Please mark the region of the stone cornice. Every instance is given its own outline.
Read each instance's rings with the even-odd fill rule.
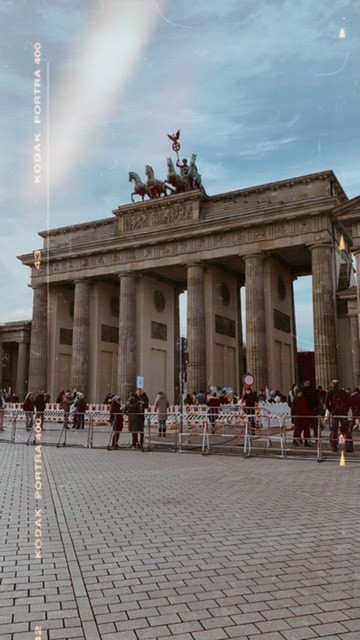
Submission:
[[[114,218],[106,218],[84,223],[79,223],[58,228],[38,232],[38,235],[43,238],[46,238],[61,235],[66,235],[73,232],[82,231],[89,229],[95,228],[102,227],[106,225],[114,224]]]
[[[128,239],[126,244],[99,249],[97,253],[93,252],[88,254],[84,252],[56,259],[52,256],[49,263],[43,261],[37,270],[33,265],[32,255],[28,266],[32,266],[32,286],[46,282],[65,283],[80,277],[85,278],[115,276],[125,270],[143,271],[150,268],[157,269],[163,265],[174,266],[200,260],[207,261],[216,260],[233,256],[244,256],[256,252],[266,252],[294,245],[294,238],[297,245],[305,247],[310,244],[329,242],[331,227],[326,226],[326,217],[302,219],[273,223],[256,227],[242,228],[220,229],[215,233],[205,227],[201,233],[185,235],[173,234],[172,238],[155,239],[151,242]]]
[[[315,182],[324,181],[328,181],[332,188],[332,197],[337,197],[341,203],[347,202],[348,198],[346,194],[333,171],[331,170],[327,170],[319,173],[309,174],[302,176],[284,180],[268,183],[230,192],[218,194],[209,198],[210,201],[215,202],[222,200],[231,200],[241,198],[245,198],[250,195],[263,194],[266,192],[272,192],[290,188],[299,185],[303,185],[307,186]]]
[[[303,229],[307,226],[306,219],[318,219],[317,226],[323,215],[329,214],[329,199],[318,199],[302,203],[292,202],[282,204],[278,203],[265,207],[258,204],[245,212],[239,209],[232,214],[226,213],[219,219],[193,219],[193,203],[199,199],[186,197],[187,203],[185,207],[177,206],[174,199],[175,209],[169,208],[169,202],[161,204],[161,212],[165,215],[175,213],[174,219],[170,219],[169,225],[163,222],[158,227],[156,218],[154,228],[144,226],[144,208],[136,209],[138,215],[125,216],[131,228],[100,241],[98,237],[91,239],[87,237],[85,241],[81,242],[81,238],[72,238],[70,245],[66,244],[54,247],[48,246],[40,251],[50,261],[62,259],[71,259],[80,256],[88,256],[97,255],[119,249],[124,250],[129,247],[140,246],[150,246],[163,242],[171,241],[174,236],[174,228],[181,233],[182,238],[205,236],[233,230],[253,229],[256,235],[258,227],[263,228],[264,224],[269,225],[279,224],[282,228],[297,220]],[[63,231],[63,235],[70,234],[74,231],[100,227],[102,220],[91,223],[47,232],[48,237],[58,235]],[[34,264],[34,253],[17,256],[25,265],[30,266]],[[159,206],[153,200],[142,204],[151,204],[151,215],[157,216]],[[103,220],[105,224],[117,224],[113,218]],[[190,196],[193,192],[185,195]]]

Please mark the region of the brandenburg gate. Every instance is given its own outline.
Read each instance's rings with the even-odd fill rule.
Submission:
[[[43,247],[18,258],[31,269],[31,286],[34,290],[28,390],[46,389],[54,398],[61,389],[78,387],[92,402],[100,402],[108,392],[119,393],[123,401],[136,386],[137,376],[143,376],[145,389],[151,399],[162,389],[172,403],[177,401],[180,362],[179,295],[187,290],[188,392],[205,390],[211,385],[229,386],[240,392],[242,377],[246,370],[254,374],[256,390],[266,387],[286,391],[297,380],[296,357],[297,352],[293,282],[299,276],[312,275],[316,383],[326,388],[334,377],[351,387],[359,384],[359,325],[360,291],[355,282],[351,258],[355,256],[358,273],[360,269],[360,198],[349,201],[334,173],[326,171],[217,195],[208,196],[194,183],[191,189],[120,206],[108,218],[40,232]],[[242,327],[240,287],[245,287],[246,329]]]

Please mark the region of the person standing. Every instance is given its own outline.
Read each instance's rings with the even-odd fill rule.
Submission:
[[[159,437],[164,436],[162,437],[166,437],[166,429],[167,411],[170,405],[165,395],[162,391],[159,391],[157,397],[155,401],[155,409],[158,413],[158,419],[159,429],[158,431]]]
[[[128,429],[132,436],[132,448],[142,448],[142,441],[140,437],[142,435],[143,437],[143,426],[144,420],[143,415],[141,411],[141,403],[138,394],[131,393],[125,405],[124,413],[128,415]],[[137,439],[139,434],[139,440]]]
[[[44,414],[46,407],[46,401],[45,394],[44,390],[41,390],[41,391],[37,393],[34,403],[34,404],[36,411],[35,420],[39,420],[40,428],[44,429],[43,425],[44,423]]]
[[[142,388],[138,388],[136,392],[140,403],[140,411],[142,418],[141,425],[141,429],[139,435],[139,440],[140,448],[142,448],[144,440],[145,417],[145,411],[149,406],[149,399],[146,393]]]
[[[68,422],[69,422],[70,408],[73,401],[73,399],[70,390],[67,390],[63,395],[60,405],[63,410],[64,414],[64,428],[69,429]]]
[[[330,445],[333,452],[337,452],[338,446],[339,430],[345,441],[345,452],[349,453],[353,452],[353,442],[350,429],[348,414],[351,404],[350,396],[345,390],[340,388],[338,380],[332,380],[331,385],[326,397],[325,404],[326,409],[330,417]]]
[[[4,431],[4,428],[3,424],[5,408],[5,398],[0,388],[0,431]]]
[[[301,389],[309,407],[309,424],[313,433],[314,439],[316,443],[318,439],[318,416],[321,416],[323,413],[323,408],[317,392],[315,388],[312,385],[310,380],[305,380]]]
[[[309,422],[311,419],[312,412],[309,406],[306,398],[301,389],[299,389],[293,399],[291,407],[291,414],[294,425],[293,445],[298,446],[304,442],[304,447],[311,447],[310,427]]]
[[[212,433],[214,434],[215,433],[216,425],[216,420],[218,416],[219,410],[219,408],[221,404],[220,400],[217,396],[216,392],[213,392],[212,396],[208,399],[207,403],[208,409],[208,415]]]
[[[244,395],[242,401],[242,405],[245,413],[248,417],[248,421],[250,429],[250,434],[255,436],[255,415],[256,409],[258,402],[258,397],[257,392],[250,387],[246,387]]]
[[[123,413],[121,405],[121,399],[119,395],[114,395],[111,400],[110,413],[110,420],[112,427],[112,432],[113,434],[111,444],[111,448],[116,449],[120,448],[118,444],[119,440],[123,427]]]
[[[360,429],[360,387],[355,387],[351,393],[350,400],[350,404],[352,412],[352,427],[351,431],[354,429]]]
[[[74,403],[74,423],[73,428],[80,429],[84,429],[85,416],[86,404],[83,393],[77,391],[76,396]]]
[[[31,430],[33,426],[34,412],[34,397],[31,391],[26,396],[23,403],[23,409],[25,413],[25,421],[26,430],[29,431]]]

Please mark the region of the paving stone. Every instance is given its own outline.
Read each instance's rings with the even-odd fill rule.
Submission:
[[[350,461],[342,471],[332,463],[319,465],[313,460],[290,460],[191,455],[157,452],[141,457],[141,465],[134,465],[134,456],[124,449],[119,457],[111,456],[106,449],[44,448],[43,562],[36,562],[32,537],[35,503],[32,493],[33,449],[20,444],[2,445],[0,449],[2,480],[0,535],[0,640],[33,640],[35,623],[43,623],[43,640],[141,640],[167,638],[178,640],[332,640],[358,640],[360,631],[360,552],[357,547],[360,524],[357,489]],[[228,491],[241,472],[241,491]],[[338,534],[347,531],[344,542]]]

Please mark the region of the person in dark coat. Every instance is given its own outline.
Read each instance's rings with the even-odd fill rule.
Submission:
[[[353,443],[348,416],[348,414],[351,404],[350,396],[345,390],[340,388],[338,380],[333,380],[326,397],[325,404],[326,409],[330,417],[330,445],[333,452],[337,452],[338,448],[339,430],[345,441],[345,451],[349,453],[353,452]]]
[[[312,411],[309,406],[306,398],[301,389],[299,389],[293,399],[291,407],[291,413],[294,425],[293,443],[296,447],[303,443],[307,447],[311,447],[310,438],[310,427],[309,422],[311,421]]]
[[[248,421],[249,421],[250,433],[251,435],[255,435],[255,413],[258,402],[258,397],[257,392],[250,387],[246,387],[244,397],[243,395],[242,404],[245,415],[249,416]]]
[[[74,411],[74,421],[73,428],[78,429],[84,429],[85,420],[86,402],[83,393],[77,391],[74,401],[73,405]]]
[[[221,404],[220,400],[217,396],[216,392],[214,392],[207,402],[208,408],[208,414],[209,420],[211,427],[212,433],[215,433],[216,425],[216,420],[218,416],[219,410],[219,408]]]
[[[34,403],[34,405],[36,410],[36,414],[35,419],[40,421],[40,426],[42,430],[43,428],[44,418],[44,414],[46,407],[46,400],[45,393],[43,390],[37,393]]]
[[[142,428],[139,434],[139,442],[141,448],[143,445],[144,439],[145,417],[145,411],[149,406],[149,399],[146,393],[143,389],[139,388],[138,388],[136,392],[136,394],[140,403],[140,411],[142,415]]]
[[[132,448],[142,448],[143,440],[139,437],[143,435],[144,421],[143,414],[141,410],[141,405],[139,397],[135,393],[131,393],[126,403],[124,408],[124,412],[128,417],[128,429],[131,434],[132,432]]]
[[[352,412],[352,430],[357,428],[360,430],[360,387],[355,387],[351,393],[350,398],[350,404]]]
[[[63,410],[64,414],[64,428],[69,429],[69,424],[68,426],[69,420],[70,410],[73,400],[71,393],[68,389],[63,395],[60,405]]]
[[[33,426],[34,410],[34,396],[32,392],[29,392],[26,396],[23,403],[23,409],[26,415],[26,430],[29,431],[31,430]]]
[[[305,380],[303,385],[301,389],[309,407],[310,412],[309,413],[310,418],[309,423],[310,427],[313,432],[314,438],[316,442],[318,438],[318,416],[323,414],[323,408],[320,401],[318,394],[316,390],[312,385],[310,380]]]
[[[123,428],[123,413],[121,405],[121,400],[118,395],[114,395],[111,400],[110,413],[110,420],[112,427],[112,431],[113,435],[110,447],[114,449],[119,449],[119,445],[118,445],[120,434]]]

